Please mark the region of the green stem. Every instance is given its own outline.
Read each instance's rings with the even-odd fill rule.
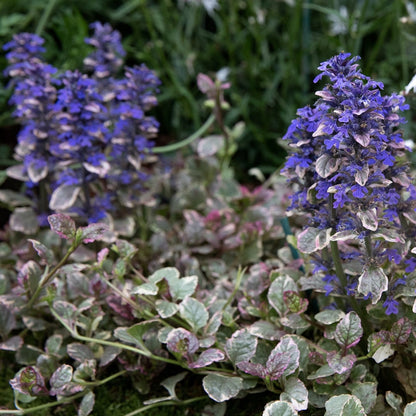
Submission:
[[[184,406],[189,405],[195,402],[203,400],[207,400],[209,398],[206,396],[201,396],[190,399],[181,401],[171,400],[166,401],[152,404],[148,405],[129,413],[123,416],[134,416],[136,415],[144,412],[151,409],[163,406]]]
[[[50,0],[42,15],[36,28],[35,34],[40,36],[44,29],[47,21],[49,18],[52,12],[58,1],[59,0]]]
[[[36,290],[24,309],[30,309],[34,304],[38,298],[41,291],[49,282],[56,273],[67,261],[71,254],[75,251],[78,246],[77,244],[73,243],[74,244],[70,247],[65,255],[57,265],[47,274],[41,279]]]
[[[179,149],[188,145],[197,139],[211,127],[215,120],[215,115],[212,114],[200,128],[189,137],[179,142],[164,146],[160,146],[152,148],[151,153],[165,153],[174,151]]]
[[[336,274],[345,292],[347,287],[348,282],[342,264],[341,258],[337,241],[330,241],[330,246],[332,259],[334,264]],[[354,296],[347,296],[348,300],[350,303],[353,309],[358,315],[360,318],[364,333],[367,337],[370,333],[370,326],[365,312],[362,307]],[[334,194],[330,194],[329,203],[331,214],[332,221],[335,223],[336,219],[336,210],[334,207]]]
[[[101,339],[83,336],[81,335],[75,330],[65,323],[52,307],[50,309],[54,317],[65,327],[72,337],[80,341],[91,343],[99,344],[113,347],[118,348],[136,353],[157,361],[160,361],[175,365],[189,370],[187,366],[183,365],[179,362],[171,359],[155,355],[149,351],[144,350],[128,345],[116,342],[108,341]]]
[[[79,380],[74,378],[74,381],[78,384],[85,386],[93,387],[100,386],[120,376],[121,376],[128,372],[126,370],[122,370],[106,378],[101,380],[91,381],[87,381],[80,379]]]
[[[241,269],[241,266],[237,272],[237,276],[236,281],[233,292],[232,292],[227,301],[224,305],[222,309],[223,311],[230,305],[236,294],[239,289],[241,282],[243,276],[246,269],[247,268]]]
[[[69,397],[64,398],[51,403],[44,404],[29,408],[17,410],[0,410],[0,414],[7,415],[22,415],[31,413],[37,411],[43,410],[48,408],[55,407],[60,405],[69,403],[76,399],[83,397],[89,391],[88,389],[84,391]]]

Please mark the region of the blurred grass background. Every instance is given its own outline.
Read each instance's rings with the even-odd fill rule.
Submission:
[[[233,108],[227,114],[227,124],[243,120],[247,127],[232,163],[242,178],[250,167],[260,167],[266,175],[279,167],[284,160],[285,151],[277,145],[277,139],[284,134],[297,108],[313,103],[315,87],[312,83],[318,64],[343,50],[362,57],[361,65],[364,73],[384,82],[386,93],[403,90],[412,77],[416,66],[416,10],[413,1],[397,0],[133,0],[0,0],[0,44],[9,41],[14,33],[25,31],[36,32],[46,38],[47,60],[60,69],[82,68],[82,58],[90,51],[83,41],[88,34],[88,24],[97,20],[109,23],[122,33],[128,64],[144,63],[156,72],[162,81],[161,93],[155,114],[161,124],[159,143],[163,144],[183,138],[198,128],[208,115],[202,107],[203,97],[196,87],[196,76],[200,71],[214,76],[217,71],[226,68],[232,87],[225,95]],[[16,132],[7,102],[10,92],[6,88],[7,79],[0,78],[0,125],[11,137]],[[3,141],[0,151],[0,164],[6,165],[11,158],[10,141]],[[4,69],[6,62],[3,54],[0,58],[0,70]],[[412,127],[408,125],[409,134],[413,134]],[[413,118],[411,110],[407,118]]]

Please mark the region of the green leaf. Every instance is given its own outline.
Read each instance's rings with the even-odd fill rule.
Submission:
[[[331,229],[321,230],[317,228],[312,227],[308,227],[298,235],[298,239],[297,246],[299,250],[304,253],[309,254],[324,248],[329,244],[330,240],[331,233]]]
[[[148,282],[135,287],[131,292],[132,294],[147,295],[157,295],[158,291],[158,287],[155,283]]]
[[[308,406],[308,391],[302,381],[295,377],[290,377],[285,380],[284,385],[284,392],[280,396],[280,400],[290,402],[296,411],[306,410]]]
[[[126,330],[127,334],[131,336],[135,341],[138,345],[140,345],[143,349],[147,350],[147,348],[144,343],[143,338],[144,334],[153,326],[157,323],[153,321],[149,322],[144,321],[134,325],[130,327]]]
[[[187,277],[179,278],[173,275],[171,276],[167,276],[166,279],[168,283],[171,296],[174,301],[183,300],[185,297],[190,296],[194,293],[198,283],[198,276],[191,276]]]
[[[325,325],[330,325],[334,323],[339,322],[345,315],[344,311],[338,310],[325,310],[315,315],[315,319],[319,322]]]
[[[73,368],[70,366],[65,364],[56,369],[55,371],[52,375],[49,382],[52,388],[57,389],[59,389],[65,386],[71,381],[73,372]]]
[[[208,321],[209,316],[208,312],[203,304],[197,300],[193,298],[188,297],[183,300],[179,306],[179,310],[181,317],[185,319],[192,327],[196,331],[206,325]]]
[[[148,279],[151,282],[155,284],[159,282],[164,279],[173,278],[179,278],[180,274],[178,270],[176,268],[172,267],[167,267],[158,270],[151,275]]]
[[[349,312],[337,325],[335,332],[335,339],[338,344],[346,349],[355,346],[359,342],[363,332],[360,319],[356,312]]]
[[[266,405],[262,414],[262,416],[297,416],[298,412],[294,409],[293,405],[285,401],[279,401],[281,400],[277,401],[271,402]]]
[[[324,416],[366,416],[364,409],[359,399],[352,395],[345,394],[341,395],[332,397],[326,402],[325,407],[326,411]]]
[[[414,401],[406,405],[403,416],[412,416],[416,415],[416,401]]]
[[[73,206],[81,190],[80,186],[68,185],[61,185],[53,192],[49,204],[49,208],[53,211],[65,210]]]
[[[14,209],[14,210],[10,217],[10,228],[15,231],[23,233],[28,235],[31,234],[35,234],[39,228],[37,216],[36,215],[32,208],[26,207],[19,207]]]
[[[399,395],[391,391],[387,391],[385,395],[386,402],[395,410],[399,413],[401,412],[401,408],[403,401],[402,397]]]
[[[170,317],[174,315],[178,312],[179,308],[177,304],[164,300],[160,300],[160,299],[156,301],[155,305],[156,309],[159,314],[161,318],[165,319]]]
[[[221,135],[213,135],[202,138],[199,142],[197,146],[197,150],[199,157],[203,158],[207,157],[212,156],[218,152],[224,145],[224,137]]]
[[[257,345],[257,338],[249,333],[246,329],[242,329],[235,332],[229,340],[228,338],[225,348],[227,355],[233,364],[237,364],[241,362],[248,361],[253,357],[256,351]]]
[[[372,304],[376,304],[380,300],[382,293],[388,289],[388,279],[384,271],[381,267],[370,267],[365,269],[359,278],[358,288],[358,292],[364,295],[371,293]]]
[[[78,416],[88,416],[92,411],[94,407],[95,401],[95,397],[94,392],[90,391],[83,397],[78,410]]]
[[[352,383],[348,384],[348,388],[352,394],[358,398],[363,406],[366,413],[370,413],[371,409],[373,408],[376,402],[377,396],[377,382],[359,382],[357,383]]]
[[[242,390],[243,386],[243,379],[239,377],[234,377],[226,376],[218,374],[210,374],[205,376],[203,380],[203,388],[210,398],[217,402],[223,402],[228,400],[236,396]]]
[[[278,313],[282,317],[288,310],[288,308],[284,301],[284,291],[292,291],[297,292],[298,288],[294,280],[290,277],[286,275],[282,275],[277,277],[271,284],[268,293],[267,297],[269,302]]]

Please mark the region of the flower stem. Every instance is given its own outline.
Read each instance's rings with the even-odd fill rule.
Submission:
[[[179,142],[164,146],[153,147],[151,150],[152,153],[165,153],[174,151],[179,149],[188,145],[197,139],[209,129],[216,119],[214,115],[212,114],[200,128],[195,132],[187,138]]]
[[[61,260],[54,268],[41,279],[36,290],[31,298],[25,307],[25,309],[30,309],[34,304],[38,298],[42,289],[46,286],[59,269],[65,264],[70,256],[76,249],[79,245],[74,242],[68,250],[64,257]]]

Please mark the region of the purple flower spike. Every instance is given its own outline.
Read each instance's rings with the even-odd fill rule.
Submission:
[[[381,271],[385,265],[388,269],[393,259],[395,265],[407,265],[406,273],[414,269],[414,258],[406,258],[405,240],[412,236],[413,241],[416,236],[414,213],[416,206],[415,190],[406,164],[402,163],[406,149],[399,126],[406,121],[398,114],[409,107],[404,102],[404,97],[398,95],[382,96],[383,85],[362,74],[358,64],[359,57],[353,57],[348,53],[342,53],[319,65],[321,72],[313,82],[329,79],[328,84],[316,93],[318,98],[315,104],[298,110],[298,118],[294,119],[284,138],[294,150],[288,157],[282,172],[297,191],[292,195],[289,210],[305,214],[309,217],[308,231],[300,235],[302,249],[311,254],[317,267],[315,272],[322,280],[322,286],[318,288],[328,295],[337,292],[345,293],[350,296],[363,295],[376,304],[382,293],[393,289],[393,282],[387,282],[387,274]],[[317,256],[320,249],[330,246],[330,240],[343,242],[339,246],[339,255],[343,266],[348,287],[342,287],[327,279],[335,270],[332,258]],[[384,306],[387,314],[397,313],[397,302],[389,297]],[[309,236],[316,236],[315,240],[308,240]]]

